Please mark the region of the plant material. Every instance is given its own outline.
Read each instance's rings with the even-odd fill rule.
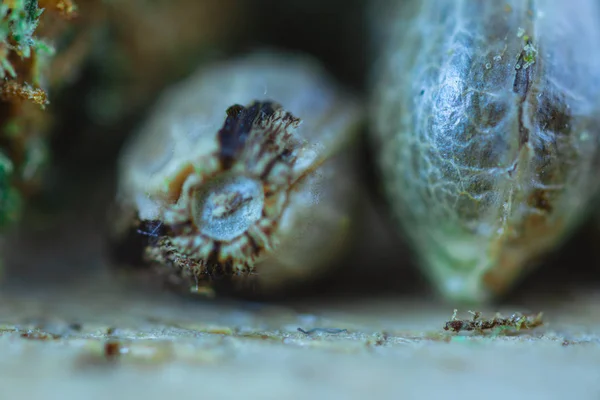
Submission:
[[[78,67],[85,58],[89,46],[87,33],[93,27],[89,19],[81,20],[75,3],[69,0],[7,0],[0,5],[0,78],[4,79],[0,86],[0,147],[4,160],[3,170],[0,174],[0,191],[3,195],[0,211],[0,226],[10,221],[16,221],[22,206],[16,204],[39,190],[45,168],[50,156],[47,147],[47,133],[52,126],[53,118],[47,107],[51,104],[51,91],[55,91],[76,74]]]
[[[529,315],[525,315],[520,313],[515,313],[508,317],[504,317],[498,313],[492,319],[481,319],[481,312],[475,311],[468,311],[472,315],[471,319],[463,320],[457,318],[457,310],[455,309],[450,321],[446,322],[443,329],[449,331],[457,333],[463,331],[474,331],[478,333],[484,333],[485,330],[489,330],[497,328],[502,329],[529,330],[543,325],[543,313]]]

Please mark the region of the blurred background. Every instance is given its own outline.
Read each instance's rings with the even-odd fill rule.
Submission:
[[[164,89],[188,76],[201,65],[267,46],[313,54],[340,83],[367,97],[370,66],[374,59],[367,20],[369,0],[74,0],[0,0],[0,70],[4,78],[0,94],[0,369],[0,398],[164,398],[176,394],[177,398],[305,398],[325,395],[329,398],[443,398],[455,390],[462,398],[505,399],[509,396],[546,399],[571,397],[597,399],[600,392],[597,364],[599,357],[600,217],[589,218],[584,227],[488,311],[543,311],[550,325],[539,333],[471,338],[444,336],[443,326],[455,305],[444,302],[426,281],[385,210],[367,141],[361,142],[365,210],[356,242],[346,259],[322,279],[295,287],[261,302],[191,301],[134,280],[114,267],[107,235],[111,222],[108,212],[115,195],[116,163],[122,144],[144,119]],[[303,334],[298,329],[331,328],[333,333]]]
[[[309,53],[318,58],[338,81],[364,96],[368,93],[368,71],[373,58],[367,21],[367,1],[267,0],[79,0],[74,4],[67,0],[39,0],[37,5],[45,11],[38,17],[21,14],[35,42],[30,59],[21,58],[5,34],[1,56],[14,65],[17,88],[5,86],[0,109],[0,123],[5,133],[0,143],[3,153],[14,163],[10,183],[2,189],[15,191],[19,199],[12,202],[18,221],[7,225],[2,234],[3,289],[32,291],[98,281],[100,276],[110,280],[113,275],[106,234],[110,221],[107,212],[114,196],[115,164],[123,142],[145,117],[163,89],[187,76],[201,65],[255,49],[269,47]],[[426,299],[436,296],[412,261],[412,256],[391,226],[379,194],[376,173],[371,169],[369,145],[362,142],[366,206],[367,210],[358,240],[347,260],[324,279],[285,293],[286,298],[325,296],[415,296]],[[586,226],[562,249],[550,257],[507,297],[511,300],[537,293],[554,297],[567,296],[583,287],[597,287],[600,282],[599,221],[591,218]],[[55,51],[47,52],[44,46],[51,46]]]

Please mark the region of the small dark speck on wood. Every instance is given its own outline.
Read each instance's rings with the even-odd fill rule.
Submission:
[[[122,348],[120,343],[115,341],[110,341],[104,344],[104,354],[107,359],[114,359],[119,356],[120,356],[122,352]]]
[[[319,332],[333,334],[337,334],[347,332],[347,329],[329,328],[314,328],[309,330],[305,330],[301,328],[297,328],[298,331],[307,335],[311,335],[311,334]]]

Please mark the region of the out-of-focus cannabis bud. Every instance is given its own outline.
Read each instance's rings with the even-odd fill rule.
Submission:
[[[51,123],[47,107],[50,103],[49,91],[59,86],[73,71],[66,66],[78,64],[83,57],[82,47],[76,38],[66,45],[62,39],[72,33],[71,23],[77,16],[77,8],[71,0],[4,0],[0,5],[0,117],[0,228],[13,221],[17,220],[21,209],[21,199],[37,191],[43,167],[48,159],[45,136]]]

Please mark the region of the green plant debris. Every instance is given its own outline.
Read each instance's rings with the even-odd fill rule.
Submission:
[[[509,330],[514,330],[518,331],[528,329],[533,329],[543,325],[543,312],[533,315],[526,315],[518,312],[513,314],[509,317],[505,317],[497,313],[493,318],[485,319],[481,319],[481,312],[475,311],[468,311],[471,315],[471,319],[462,320],[457,318],[457,310],[455,309],[450,321],[446,322],[443,329],[451,332],[458,333],[462,331],[473,331],[478,333],[482,333],[487,330],[490,330],[496,334]]]
[[[22,58],[30,58],[33,53],[39,56],[51,56],[55,52],[54,48],[43,40],[35,36],[35,31],[38,26],[40,17],[43,13],[44,9],[39,9],[37,0],[12,0],[4,1],[0,6],[0,78],[10,77],[16,80],[17,76],[16,70],[9,58],[12,51]]]
[[[524,68],[528,68],[530,66],[535,63],[535,59],[537,54],[537,50],[535,48],[528,39],[523,49],[523,59],[524,63],[522,67]]]
[[[537,53],[537,49],[533,45],[531,37],[527,34],[523,28],[519,28],[517,32],[517,37],[522,39],[524,44],[521,53],[516,57],[519,62],[514,68],[518,69],[522,68],[525,69],[529,67],[535,63]]]

